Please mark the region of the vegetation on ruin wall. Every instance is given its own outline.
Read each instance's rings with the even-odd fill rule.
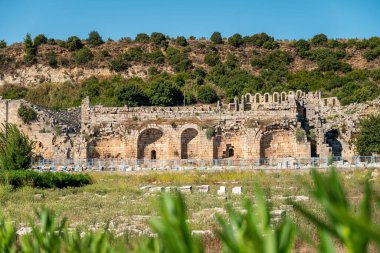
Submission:
[[[3,124],[0,130],[0,184],[10,185],[14,188],[17,188],[25,186],[29,186],[35,188],[53,188],[80,187],[92,183],[92,180],[90,176],[85,174],[77,174],[55,173],[50,172],[42,173],[28,170],[31,165],[32,148],[33,144],[29,137],[19,130],[15,124]]]
[[[30,89],[7,85],[0,89],[0,94],[6,98],[24,98],[36,104],[56,108],[65,108],[78,105],[84,96],[91,96],[92,103],[110,106],[127,105],[131,106],[150,105],[182,105],[184,95],[186,104],[215,101],[216,97],[229,100],[246,93],[284,91],[300,89],[306,91],[322,91],[323,96],[337,96],[343,105],[355,102],[363,102],[379,96],[380,69],[371,67],[360,69],[354,68],[348,63],[359,54],[371,66],[372,61],[377,61],[380,54],[380,38],[340,40],[329,39],[321,33],[308,40],[288,41],[278,41],[264,33],[243,37],[237,33],[224,41],[219,33],[214,33],[210,40],[180,37],[170,38],[161,33],[139,34],[135,40],[124,38],[118,41],[129,49],[111,53],[107,50],[108,44],[111,49],[116,42],[104,41],[97,32],[91,32],[85,41],[71,35],[66,41],[49,39],[42,35],[35,36],[34,40],[27,34],[24,44],[24,60],[15,60],[6,53],[10,47],[3,43],[0,49],[0,67],[4,69],[40,63],[56,68],[70,66],[70,64],[91,68],[101,64],[118,73],[123,73],[135,64],[143,64],[149,66],[147,77],[143,80],[138,78],[126,80],[118,76],[106,80],[88,79],[75,88],[78,84],[64,83],[59,84],[47,83]],[[174,70],[175,74],[160,73],[160,69],[168,67]],[[205,95],[205,87],[212,90]],[[65,56],[58,54],[67,49]],[[196,62],[192,61],[194,55],[198,56]],[[296,62],[302,66],[295,66]]]
[[[297,250],[296,239],[299,246],[301,240],[318,252],[335,252],[343,249],[349,253],[373,251],[380,248],[380,232],[379,228],[372,218],[374,211],[373,200],[378,197],[372,190],[368,178],[364,183],[364,192],[359,209],[353,208],[334,169],[325,176],[313,170],[312,175],[314,185],[312,191],[313,196],[323,210],[323,214],[316,214],[305,206],[295,202],[291,202],[299,213],[303,215],[306,221],[314,225],[318,229],[319,240],[311,240],[299,224],[294,223],[286,217],[277,222],[272,220],[264,192],[256,186],[255,202],[254,206],[249,200],[244,201],[245,212],[236,210],[231,206],[227,206],[227,216],[217,216],[218,225],[215,229],[215,233],[222,246],[222,252],[290,252]],[[132,252],[185,252],[194,253],[203,252],[208,241],[192,235],[188,220],[186,203],[180,193],[161,195],[159,201],[159,216],[150,220],[151,230],[158,235],[150,238],[143,238],[133,243],[129,240],[117,239],[108,231],[88,232],[82,233],[78,230],[69,230],[65,219],[60,222],[51,211],[45,210],[36,213],[40,224],[31,222],[31,233],[17,237],[14,224],[0,217],[0,251],[5,252]]]
[[[367,118],[361,120],[359,125],[360,131],[355,137],[355,141],[357,152],[361,155],[369,156],[376,155],[380,155],[380,115],[372,115]]]

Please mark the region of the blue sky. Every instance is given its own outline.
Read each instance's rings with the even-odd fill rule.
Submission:
[[[309,38],[318,33],[324,33],[333,38],[361,38],[375,36],[380,36],[380,0],[238,0],[229,1],[223,0],[194,0],[190,1],[172,0],[81,0],[0,0],[0,38],[10,43],[22,41],[28,31],[33,36],[42,33],[49,37],[64,39],[71,35],[75,35],[85,39],[90,31],[96,30],[105,38],[119,39],[121,37],[130,37],[134,38],[137,33],[144,32],[149,34],[154,31],[162,32],[171,36],[185,35],[183,36],[209,37],[213,31],[220,31],[224,37],[237,33],[244,35],[249,35],[261,32],[265,32],[279,39],[290,39]]]

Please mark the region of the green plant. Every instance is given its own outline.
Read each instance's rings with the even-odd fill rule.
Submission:
[[[181,46],[187,46],[188,44],[188,43],[185,37],[183,36],[178,36],[176,39],[176,43]]]
[[[205,64],[209,65],[210,66],[214,66],[218,64],[219,62],[220,64],[220,58],[218,52],[209,52],[205,55],[204,60]]]
[[[0,40],[0,49],[5,48],[6,48],[7,44],[4,40]]]
[[[88,47],[84,47],[78,50],[73,53],[73,57],[76,63],[82,65],[87,63],[92,60],[93,60],[94,56],[90,49]]]
[[[215,91],[212,87],[208,86],[201,86],[198,90],[197,97],[198,101],[202,103],[208,103],[208,104],[216,102],[218,99],[217,93]]]
[[[56,57],[56,55],[54,51],[49,51],[48,56],[48,62],[49,66],[54,68],[57,67],[58,63]]]
[[[371,219],[373,211],[371,201],[373,197],[370,183],[366,178],[365,185],[364,195],[356,213],[350,204],[349,200],[338,177],[336,170],[333,168],[328,175],[323,175],[312,169],[312,176],[314,184],[314,189],[312,193],[314,197],[323,208],[325,219],[321,219],[319,213],[318,215],[296,202],[291,202],[294,207],[318,228],[320,234],[321,242],[319,249],[320,252],[335,252],[333,241],[333,237],[339,240],[345,247],[346,252],[352,253],[357,252],[367,252],[369,244],[371,240],[380,246],[380,231],[373,223]]]
[[[28,124],[31,122],[36,120],[37,118],[37,114],[34,109],[26,105],[23,104],[19,107],[18,112],[18,116],[20,117],[24,124]]]
[[[33,42],[34,46],[38,47],[40,45],[45,44],[47,43],[47,39],[45,35],[44,34],[40,34],[35,37]]]
[[[26,169],[30,168],[31,162],[32,146],[33,142],[23,133],[18,129],[16,125],[7,123],[2,125],[0,129],[0,168],[3,170],[15,170]]]
[[[367,118],[362,119],[359,124],[359,132],[356,136],[355,140],[357,152],[361,155],[371,155],[374,153],[380,154],[380,135],[378,130],[380,126],[380,115],[372,115]]]
[[[150,39],[149,35],[148,35],[144,33],[141,33],[137,34],[135,38],[135,42],[142,43],[149,43]]]
[[[206,130],[206,135],[207,139],[210,139],[215,136],[215,128],[213,127],[207,127]]]
[[[102,38],[97,31],[93,31],[89,33],[87,40],[86,40],[89,45],[92,46],[99,46],[104,43],[103,39]]]
[[[311,43],[316,46],[324,45],[328,40],[327,36],[324,34],[318,34],[316,35],[311,39]]]
[[[24,56],[24,60],[29,64],[35,63],[37,59],[37,50],[35,46],[32,41],[31,36],[30,34],[27,34],[25,39],[24,42],[24,51],[25,55]]]
[[[243,43],[242,36],[239,34],[237,33],[228,38],[228,44],[235,47],[240,47]]]
[[[79,38],[75,36],[70,36],[67,40],[65,44],[65,45],[70,51],[74,51],[82,48],[83,46],[83,44]]]
[[[223,42],[223,40],[220,32],[213,32],[213,33],[210,38],[211,41],[216,44],[222,44]]]
[[[296,140],[299,144],[300,143],[304,142],[305,138],[305,131],[302,129],[298,128],[296,131],[295,136],[296,134]]]

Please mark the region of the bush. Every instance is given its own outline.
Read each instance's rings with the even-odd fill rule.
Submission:
[[[328,40],[327,36],[324,34],[317,34],[319,35],[315,35],[311,40],[311,44],[315,46],[318,46],[325,45]]]
[[[176,72],[180,72],[189,70],[192,66],[192,63],[190,59],[189,60],[187,54],[180,50],[172,47],[171,47],[167,49],[167,55],[169,64],[173,67]]]
[[[164,34],[156,32],[153,32],[150,37],[150,41],[158,46],[167,47],[168,43],[167,44],[166,36]]]
[[[44,34],[41,34],[37,35],[34,39],[34,43],[33,41],[34,46],[38,47],[38,46],[42,44],[46,44],[47,43],[47,39],[45,35]]]
[[[223,42],[223,40],[220,32],[213,32],[213,33],[210,38],[211,41],[216,44],[222,44]]]
[[[30,64],[35,63],[37,59],[36,56],[37,56],[37,52],[36,48],[33,44],[30,33],[29,35],[28,33],[24,41],[24,54],[25,52],[24,59],[25,61]]]
[[[206,130],[206,135],[207,139],[210,139],[215,136],[215,128],[213,127],[207,127]]]
[[[49,51],[48,56],[47,54],[48,58],[48,62],[49,66],[53,68],[57,67],[58,63],[56,57],[56,55],[54,51]]]
[[[214,66],[218,64],[219,62],[220,64],[220,58],[218,52],[209,52],[205,55],[204,60],[205,64],[209,65],[210,66]]]
[[[305,52],[309,50],[310,48],[310,43],[303,39],[301,39],[299,40],[295,43],[295,45],[297,52]]]
[[[7,123],[2,125],[0,129],[0,168],[3,170],[15,170],[26,169],[30,168],[31,163],[32,145],[32,141],[23,133],[18,129],[16,125]]]
[[[18,115],[22,120],[25,124],[29,124],[32,120],[33,121],[37,119],[37,113],[31,107],[23,105],[22,104],[18,110]]]
[[[357,135],[355,140],[357,152],[361,155],[369,156],[373,154],[380,154],[380,136],[379,132],[380,126],[380,116],[372,115],[367,118],[361,120],[359,126],[359,132]]]
[[[117,71],[115,72],[120,72],[128,69],[130,66],[129,62],[125,59],[124,54],[120,54],[122,55],[118,55],[117,57],[110,61],[109,66],[110,70]]]
[[[188,44],[188,43],[185,37],[183,36],[178,36],[176,39],[176,43],[181,46],[187,46]]]
[[[364,51],[363,57],[369,62],[374,60],[378,57],[380,56],[380,46],[378,47],[377,47],[373,49],[367,50],[365,53]]]
[[[212,87],[208,86],[201,86],[198,90],[197,98],[199,102],[204,103],[210,104],[216,102],[218,99],[217,93],[215,91]]]
[[[92,46],[99,46],[104,43],[103,39],[102,38],[97,31],[93,31],[89,33],[87,40],[86,40],[89,45]]]
[[[23,87],[18,86],[9,84],[4,84],[6,85],[0,86],[0,94],[3,98],[8,99],[17,99],[24,98],[27,92],[27,89]]]
[[[4,40],[0,40],[0,50],[2,48],[6,48],[7,44]]]
[[[0,184],[8,184],[15,188],[19,188],[25,186],[29,186],[35,188],[58,188],[77,187],[81,187],[92,183],[91,177],[87,174],[70,174],[62,172],[39,172],[27,170],[28,171],[4,171],[0,172]]]
[[[239,34],[237,33],[232,36],[228,38],[228,44],[235,47],[240,47],[243,43],[242,36]]]
[[[73,51],[81,49],[83,46],[83,44],[79,38],[75,36],[70,36],[67,40],[65,45],[68,50]]]
[[[135,42],[142,43],[149,43],[150,39],[149,35],[148,35],[144,33],[141,33],[137,34],[135,38]]]
[[[127,84],[121,86],[116,89],[115,90],[115,95],[117,99],[121,104],[126,105],[132,107],[140,106],[144,106],[149,104],[149,99],[142,89],[138,85],[134,84]]]
[[[87,63],[92,60],[93,60],[94,56],[90,49],[86,47],[84,47],[74,52],[73,55],[74,61],[78,64],[83,65]]]
[[[177,105],[182,104],[183,100],[183,95],[179,89],[171,82],[167,80],[159,79],[150,84],[149,88],[149,92],[148,92],[151,104],[157,106],[173,106]]]

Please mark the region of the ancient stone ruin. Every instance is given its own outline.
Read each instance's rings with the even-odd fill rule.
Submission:
[[[303,158],[336,156],[350,159],[354,154],[354,147],[350,138],[357,130],[356,124],[359,118],[373,111],[371,108],[377,108],[379,101],[342,107],[336,97],[322,98],[320,92],[308,92],[297,91],[293,92],[245,94],[240,98],[235,98],[234,103],[226,104],[219,102],[215,105],[172,107],[117,107],[91,106],[88,97],[83,100],[81,107],[59,112],[28,104],[38,113],[38,119],[28,124],[24,124],[17,114],[19,106],[29,103],[23,100],[10,100],[0,99],[0,123],[15,123],[36,142],[34,149],[37,158],[44,159],[122,159],[155,160],[223,159],[230,160],[266,158]]]

